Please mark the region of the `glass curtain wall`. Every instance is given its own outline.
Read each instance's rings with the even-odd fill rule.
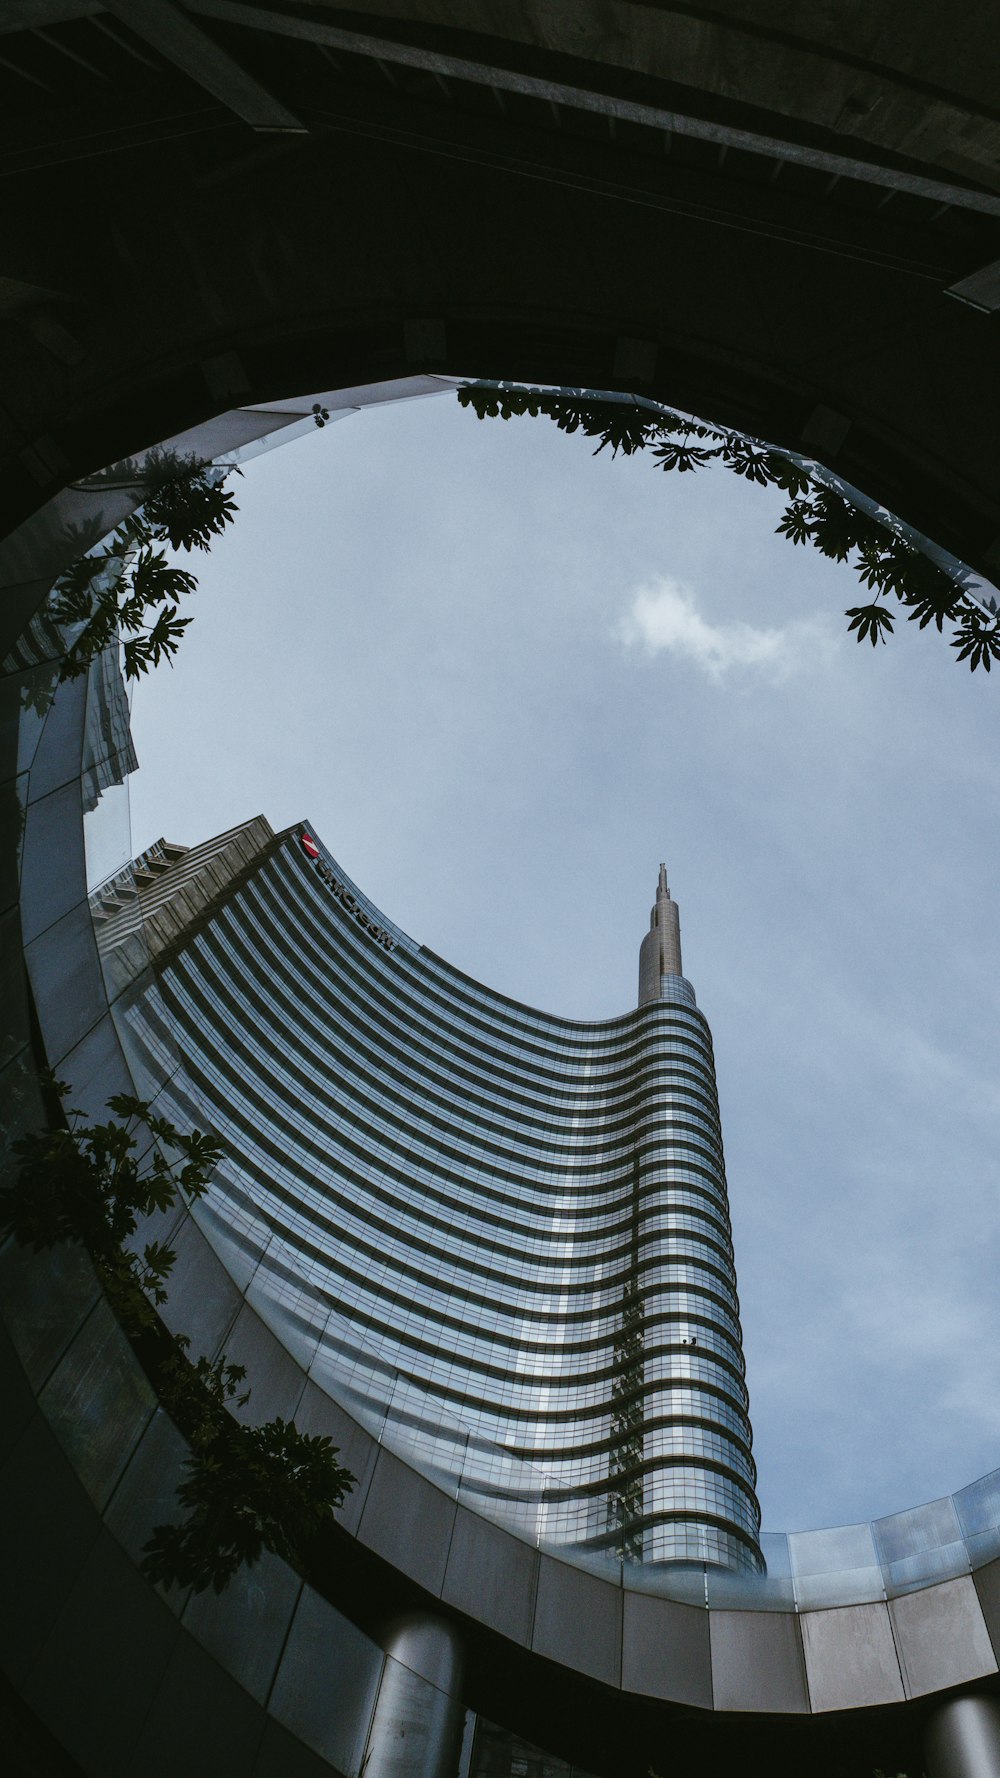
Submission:
[[[250,1298],[317,1379],[387,1441],[477,1507],[535,1539],[646,1563],[699,1562],[756,1572],[763,1563],[710,1032],[690,990],[596,1024],[553,1018],[492,993],[407,937],[364,897],[307,829],[276,836],[160,953],[158,990],[134,999],[125,1017],[144,1076],[155,1075],[167,1054],[185,1058],[160,1097],[169,1116],[216,1130],[227,1157],[198,1216]],[[198,849],[173,866],[189,897]],[[171,881],[161,870],[155,888],[161,918]]]

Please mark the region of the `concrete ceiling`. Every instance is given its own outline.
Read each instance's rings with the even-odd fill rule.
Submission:
[[[1,500],[12,523],[60,480],[229,404],[424,369],[640,389],[788,446],[810,449],[967,560],[990,572],[1000,557],[1000,500],[993,458],[1000,290],[1000,110],[989,102],[997,25],[984,6],[731,4],[714,8],[575,0],[568,4],[380,0],[352,10],[318,1],[9,0],[0,20],[0,166],[6,207],[0,263]]]

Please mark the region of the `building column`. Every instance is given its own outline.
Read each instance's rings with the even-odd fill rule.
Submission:
[[[929,1778],[1000,1778],[1000,1702],[995,1697],[982,1694],[967,1694],[952,1699],[938,1708],[929,1719],[925,1730],[924,1747],[928,1763]]]
[[[387,1659],[376,1703],[364,1766],[365,1778],[456,1778],[463,1728],[462,1684],[464,1661],[461,1640],[448,1620],[425,1613],[413,1613],[393,1621],[380,1636]]]

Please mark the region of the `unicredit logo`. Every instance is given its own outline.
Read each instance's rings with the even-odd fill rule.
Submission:
[[[324,881],[345,909],[377,944],[389,952],[395,949],[395,941],[389,932],[374,921],[360,905],[345,884],[340,881],[321,857],[317,843],[306,830],[302,830],[299,837],[301,847],[306,854],[317,866],[316,874]]]

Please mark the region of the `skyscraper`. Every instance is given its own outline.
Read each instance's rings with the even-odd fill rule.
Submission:
[[[678,915],[662,865],[649,934],[641,941],[639,1006],[611,1020],[581,1023],[542,1013],[489,990],[408,937],[369,901],[305,826],[274,835],[263,818],[196,848],[152,847],[136,877],[156,968],[156,986],[133,997],[126,1017],[134,1061],[174,1119],[215,1129],[226,1157],[197,1217],[258,1310],[315,1378],[387,1442],[481,1510],[542,1542],[645,1563],[707,1563],[751,1572],[760,1568],[759,1519],[710,1031],[682,972]],[[135,919],[111,894],[97,911],[109,964]]]

